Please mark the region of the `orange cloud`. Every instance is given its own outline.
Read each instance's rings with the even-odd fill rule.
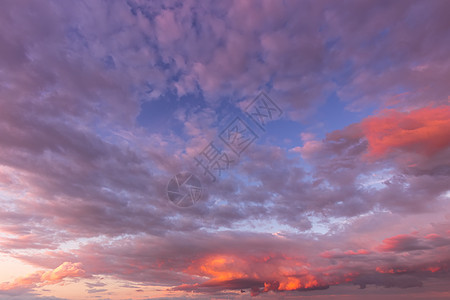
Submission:
[[[229,288],[234,285],[235,288],[239,288],[239,281],[245,285],[250,282],[254,285],[252,289],[252,294],[255,295],[261,292],[276,291],[287,291],[303,289],[312,289],[319,288],[323,286],[315,276],[309,273],[305,264],[298,260],[284,255],[273,255],[258,257],[249,257],[243,258],[232,255],[212,255],[193,261],[185,272],[194,275],[207,277],[210,279],[200,284],[186,285],[180,285],[176,289],[194,290],[198,288],[210,286],[221,286]]]
[[[224,281],[233,279],[237,279],[245,277],[245,274],[237,269],[236,266],[242,265],[243,261],[238,260],[233,257],[229,256],[213,256],[205,259],[200,267],[201,273],[217,281]]]
[[[320,285],[317,279],[313,275],[307,274],[307,275],[300,277],[302,278],[296,277],[292,277],[292,276],[284,278],[280,281],[279,288],[277,289],[281,291],[285,290],[288,291],[292,290],[305,289],[311,289],[319,287]]]
[[[47,271],[38,271],[23,277],[19,277],[12,282],[2,283],[0,285],[0,291],[4,291],[16,289],[28,289],[40,286],[55,284],[60,282],[64,279],[68,277],[80,277],[84,276],[85,272],[82,268],[81,263],[65,262],[53,270]]]
[[[404,273],[409,271],[409,269],[405,268],[395,268],[381,267],[377,267],[376,270],[378,273],[389,274],[395,274]]]
[[[429,156],[434,154],[450,145],[450,106],[445,105],[434,108],[430,107],[414,110],[408,113],[401,112],[394,110],[385,110],[379,115],[366,118],[361,124],[365,135],[369,143],[369,151],[368,156],[374,158],[381,157],[388,153],[397,149],[409,152],[413,152]]]

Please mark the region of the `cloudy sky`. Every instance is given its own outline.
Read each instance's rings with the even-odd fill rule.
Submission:
[[[236,1],[16,1],[2,0],[0,12],[0,299],[338,299],[449,299],[450,270],[450,22],[450,1],[296,1],[292,0]]]

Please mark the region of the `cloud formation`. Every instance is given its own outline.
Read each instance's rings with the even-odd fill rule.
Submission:
[[[348,1],[345,6],[332,1],[159,1],[62,2],[4,1],[0,16],[0,253],[48,271],[40,271],[0,284],[1,292],[29,297],[60,296],[40,288],[58,283],[71,284],[70,277],[84,282],[87,289],[79,298],[91,294],[105,295],[118,287],[106,280],[121,280],[120,290],[130,297],[185,297],[193,292],[196,297],[294,296],[307,292],[322,297],[374,292],[370,286],[396,287],[391,297],[412,295],[402,288],[418,288],[425,293],[440,292],[449,276],[449,227],[450,125],[448,48],[450,44],[449,1]],[[238,114],[258,133],[258,140],[242,153],[217,182],[210,185],[193,159]],[[167,181],[180,171],[192,170],[202,179],[204,198],[194,206],[183,210],[170,204],[166,196]],[[260,130],[242,111],[260,91],[264,91],[283,109],[283,116]],[[128,295],[123,280],[137,293]],[[344,290],[359,286],[366,291]],[[157,290],[147,296],[149,286]]]
[[[56,284],[62,282],[66,278],[73,278],[82,277],[85,275],[85,271],[83,269],[81,263],[64,262],[61,265],[54,269],[49,271],[38,271],[34,273],[16,279],[12,282],[0,283],[0,294],[5,291],[24,289],[30,289],[36,287],[40,287],[48,285]]]

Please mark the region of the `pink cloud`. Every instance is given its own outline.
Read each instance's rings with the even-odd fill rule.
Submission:
[[[433,155],[446,148],[450,145],[450,139],[448,139],[450,132],[450,106],[441,106],[437,107],[427,107],[406,113],[393,110],[387,110],[375,116],[367,118],[361,122],[364,133],[369,143],[369,150],[368,157],[378,158],[396,150],[400,150],[406,152],[412,152],[429,156]]]
[[[426,249],[429,247],[428,246],[421,244],[419,239],[417,237],[409,235],[400,235],[385,239],[380,247],[379,246],[380,251],[402,251],[419,250]]]
[[[18,289],[31,289],[35,287],[40,287],[48,285],[56,284],[62,282],[66,278],[77,278],[82,277],[86,274],[82,267],[81,263],[64,262],[61,265],[54,269],[49,271],[38,271],[34,273],[16,279],[12,282],[2,283],[0,285],[0,291],[6,291]]]
[[[448,4],[443,1],[435,5],[413,1],[382,3],[360,2],[344,8],[333,2],[310,3],[290,1],[224,1],[211,6],[206,2],[184,2],[177,5],[135,1],[119,3],[22,3],[10,1],[0,12],[0,53],[2,60],[0,80],[0,242],[4,253],[54,270],[37,272],[0,286],[2,291],[45,286],[87,274],[108,275],[133,283],[160,284],[176,290],[218,294],[248,288],[253,295],[316,290],[348,284],[417,287],[434,278],[448,279],[448,231],[431,228],[424,235],[404,229],[423,224],[432,227],[437,222],[431,213],[441,216],[449,208],[444,195],[448,191],[450,112],[448,105]],[[200,151],[215,133],[215,116],[223,112],[220,104],[244,104],[259,89],[268,89],[286,111],[287,118],[317,123],[314,112],[334,92],[352,109],[395,107],[333,132],[321,140],[310,134],[301,134],[303,144],[289,151],[278,145],[254,145],[221,183],[204,189],[210,197],[190,209],[181,211],[169,206],[165,193],[166,182],[177,172],[193,165],[182,161]],[[168,90],[180,104],[189,93],[199,98],[191,111],[179,109],[174,117],[181,128],[168,128],[168,132],[149,135],[136,119],[142,109],[141,102],[162,98]],[[75,249],[60,251],[60,244],[83,238],[94,238]],[[366,180],[381,172],[379,183]],[[271,232],[259,234],[265,225]],[[306,169],[299,155],[310,165]]]
[[[171,10],[163,10],[161,14],[156,17],[157,33],[158,40],[163,44],[168,44],[173,42],[182,36],[182,31],[179,27],[179,23],[175,22],[175,13]]]
[[[250,290],[252,294],[331,289],[350,283],[364,287],[370,284],[389,287],[416,287],[426,283],[429,278],[447,278],[449,274],[450,259],[448,255],[449,241],[437,243],[414,235],[399,235],[385,239],[382,245],[388,245],[383,248],[377,247],[376,240],[371,241],[356,232],[351,226],[344,231],[333,236],[323,236],[317,240],[307,235],[277,235],[227,232],[217,233],[198,232],[188,235],[172,234],[161,237],[140,236],[118,239],[107,246],[100,242],[92,242],[68,253],[57,251],[48,251],[46,257],[21,256],[20,258],[37,264],[49,264],[73,255],[82,261],[86,272],[90,274],[107,275],[134,282],[144,282],[164,284],[169,286],[168,290],[193,292],[210,295],[228,291]],[[339,244],[354,250],[329,250]],[[434,234],[442,237],[445,231],[438,230]],[[415,245],[428,241],[424,248]],[[421,250],[412,255],[407,252]],[[391,278],[394,274],[399,278]]]
[[[339,251],[325,251],[319,255],[325,258],[341,258],[346,256],[350,256],[367,255],[371,253],[369,250],[363,249],[362,249],[355,250],[348,250],[343,252]]]
[[[385,252],[389,251],[394,252],[403,252],[408,251],[423,250],[446,246],[450,245],[450,237],[442,237],[440,234],[431,233],[423,237],[420,237],[413,235],[402,234],[385,239],[378,247],[379,250]]]

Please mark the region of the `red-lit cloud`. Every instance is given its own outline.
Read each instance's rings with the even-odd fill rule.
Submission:
[[[416,236],[403,234],[399,235],[385,239],[378,249],[381,251],[386,251],[401,252],[417,250],[422,250],[431,249],[437,247],[446,246],[450,245],[450,237],[443,237],[437,234],[430,234],[422,238]]]
[[[430,156],[450,146],[450,106],[448,106],[428,107],[414,110],[408,113],[405,113],[394,110],[387,110],[375,116],[367,118],[361,123],[365,136],[369,142],[368,151],[368,155],[375,158],[380,157],[396,150],[408,153],[409,152]]]
[[[49,270],[37,272],[0,285],[0,292],[28,291],[74,278],[88,280],[86,275],[110,276],[131,285],[164,286],[166,291],[209,298],[231,296],[244,292],[271,298],[327,289],[328,297],[340,288],[371,285],[400,288],[414,287],[432,295],[436,288],[429,280],[449,280],[449,232],[450,125],[449,90],[450,66],[448,57],[450,1],[349,1],[348,6],[332,1],[241,1],[161,3],[157,1],[36,2],[4,0],[0,12],[0,253]],[[192,159],[220,130],[219,125],[248,104],[259,90],[265,90],[284,111],[284,115],[253,144],[219,182],[210,185],[204,180],[204,198],[191,208],[182,210],[170,204],[165,191],[169,178],[184,169],[198,170]],[[391,289],[406,296],[410,291]],[[350,121],[341,112],[355,117]]]
[[[446,224],[436,228],[434,232],[412,233],[384,238],[379,242],[360,241],[353,231],[357,228],[355,224],[335,236],[323,236],[321,240],[312,240],[306,235],[288,235],[284,237],[275,235],[240,233],[219,233],[215,234],[200,232],[189,236],[173,235],[162,237],[146,237],[122,238],[110,243],[106,246],[101,243],[92,242],[71,253],[62,253],[58,251],[49,251],[45,257],[19,256],[24,260],[36,264],[47,265],[68,256],[75,255],[84,263],[86,273],[113,276],[134,282],[145,282],[165,281],[169,286],[166,291],[184,291],[198,294],[217,295],[226,292],[239,292],[243,290],[255,295],[267,293],[300,292],[329,289],[346,284],[357,285],[363,288],[370,284],[388,287],[420,287],[430,278],[449,278],[450,259],[449,254],[450,240],[445,231]],[[59,280],[63,275],[51,276],[43,276],[39,272],[40,278]],[[380,227],[378,234],[374,227],[373,234],[377,235],[385,231]],[[72,272],[73,277],[84,273]],[[354,245],[351,250],[344,245]],[[341,246],[337,249],[327,250],[337,246]],[[393,227],[387,223],[385,227]],[[362,244],[369,248],[361,248]]]
[[[219,289],[223,288],[236,289],[243,289],[251,288],[253,295],[261,292],[303,290],[323,288],[327,288],[327,286],[320,283],[314,275],[309,274],[308,266],[304,264],[298,259],[284,256],[279,257],[274,255],[268,255],[264,257],[259,257],[251,256],[243,258],[233,256],[219,255],[213,255],[193,262],[186,271],[190,274],[209,277],[210,279],[200,284],[188,285],[182,285],[174,289],[177,290],[194,290],[214,287]]]
[[[49,271],[38,271],[23,277],[19,277],[12,282],[0,283],[0,291],[6,291],[18,289],[30,289],[36,287],[40,287],[48,285],[56,284],[62,282],[66,278],[73,278],[82,277],[86,274],[82,267],[81,263],[64,262],[61,265],[54,269]]]

